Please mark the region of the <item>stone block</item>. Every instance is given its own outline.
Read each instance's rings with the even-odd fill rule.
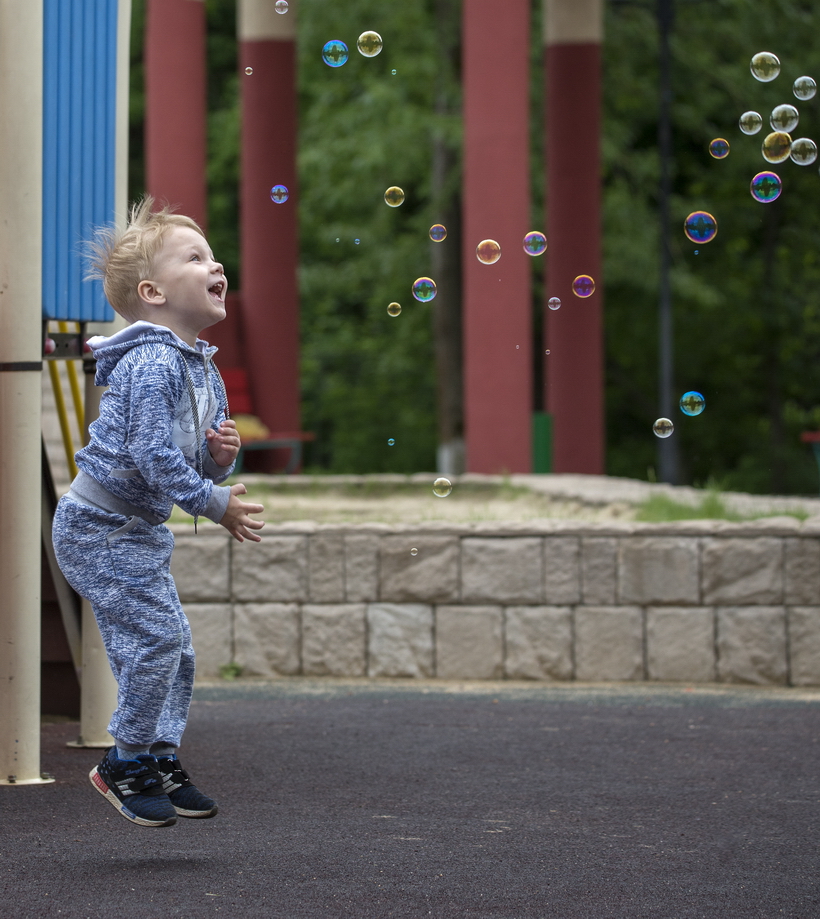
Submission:
[[[575,675],[577,680],[590,681],[622,681],[641,680],[643,676],[643,626],[641,609],[633,606],[599,606],[580,606],[575,609]]]
[[[717,608],[717,627],[718,679],[723,682],[761,684],[784,684],[787,680],[786,637],[786,619],[785,608],[781,606],[744,606]]]
[[[581,601],[581,546],[579,537],[548,537],[543,540],[544,552],[544,573],[545,591],[544,596],[546,603],[552,605],[575,604]]]
[[[346,601],[351,602],[372,602],[378,599],[379,537],[369,534],[347,534],[344,539],[345,563],[345,581]]]
[[[787,613],[788,629],[788,642],[790,662],[790,682],[795,686],[808,685],[815,686],[820,685],[820,606],[799,606],[790,608]]]
[[[433,676],[433,611],[431,606],[424,604],[403,604],[376,603],[367,605],[368,639],[368,677],[407,677],[426,678]]]
[[[220,668],[232,661],[232,636],[231,605],[227,603],[185,603],[183,608],[190,624],[196,659],[196,680],[219,678]]]
[[[820,604],[820,540],[809,538],[786,538],[784,542],[785,566],[785,603],[789,605],[807,605]]]
[[[171,561],[171,570],[181,602],[203,602],[210,603],[230,600],[230,537],[201,535],[183,536],[176,535],[174,549]]]
[[[706,607],[649,607],[646,612],[646,650],[648,679],[662,681],[714,682],[716,676],[715,626],[713,609]]]
[[[344,602],[345,597],[344,558],[344,537],[340,534],[320,533],[309,537],[308,552],[309,595],[312,602]]]
[[[366,674],[366,608],[364,604],[307,604],[302,607],[302,651],[303,673],[309,675],[358,677]]]
[[[298,603],[247,603],[234,605],[234,659],[243,669],[243,675],[249,676],[274,677],[299,674],[300,670],[300,620]]]
[[[246,542],[236,547],[232,554],[232,590],[234,600],[246,602],[292,602],[307,600],[307,537],[299,535],[291,536],[265,535],[261,543]]]
[[[609,605],[616,603],[617,553],[617,539],[608,537],[584,537],[581,542],[581,583],[582,603],[590,605]]]
[[[444,679],[500,679],[503,675],[503,615],[501,606],[439,606],[436,610],[436,677]]]
[[[461,555],[462,602],[469,603],[536,603],[543,602],[544,579],[543,570],[543,550],[541,538],[535,537],[477,537],[462,539]]]
[[[705,605],[769,605],[783,602],[783,540],[772,537],[760,537],[752,538],[730,537],[724,538],[714,537],[704,539],[702,549],[702,600]]]
[[[572,620],[570,606],[510,606],[505,609],[505,676],[510,679],[571,680],[573,673],[572,650]]]
[[[391,602],[438,602],[457,601],[459,597],[458,571],[459,565],[459,537],[409,533],[398,535],[389,535],[380,539],[379,577],[379,600]],[[418,550],[417,555],[411,555],[411,547]]]
[[[699,604],[699,564],[697,539],[682,537],[641,537],[621,538],[618,549],[618,584],[619,602],[626,604]]]

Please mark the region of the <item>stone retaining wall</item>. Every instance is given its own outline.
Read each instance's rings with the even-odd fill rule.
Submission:
[[[175,526],[174,575],[194,633],[200,678],[214,678],[225,663],[237,662],[249,676],[307,675],[609,681],[640,680],[820,685],[820,520],[781,517],[741,524],[701,521],[673,524],[582,524],[565,520],[503,525],[396,527],[384,525],[335,526],[306,523],[266,528],[263,543],[237,543],[218,527]]]

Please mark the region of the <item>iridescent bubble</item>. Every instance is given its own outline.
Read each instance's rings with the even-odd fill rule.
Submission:
[[[753,135],[759,132],[763,124],[763,119],[759,113],[750,110],[742,114],[739,119],[739,126],[741,131],[747,135]]]
[[[790,158],[797,164],[803,166],[812,164],[817,159],[818,153],[818,149],[816,143],[812,140],[808,138],[798,138],[792,142],[790,153]]]
[[[382,50],[383,44],[381,36],[376,31],[366,31],[361,34],[357,40],[357,47],[360,53],[364,56],[370,58],[377,56]]]
[[[387,311],[390,316],[393,317],[400,315],[402,309],[400,304],[396,302],[392,302],[387,306]]]
[[[770,125],[774,131],[785,132],[791,132],[797,125],[799,121],[799,112],[792,104],[780,104],[773,109],[770,118]]]
[[[783,162],[789,158],[792,139],[788,133],[776,131],[769,134],[764,140],[762,144],[761,150],[763,158],[769,163],[776,164]]]
[[[397,73],[398,72],[394,69],[391,71],[392,75],[396,75]]]
[[[682,412],[687,415],[694,416],[701,414],[705,408],[705,398],[700,392],[694,391],[687,391],[681,398],[679,404]]]
[[[437,291],[435,282],[431,279],[426,277],[420,277],[412,284],[412,294],[415,299],[421,302],[428,302],[436,296]]]
[[[776,173],[767,171],[756,174],[750,185],[750,190],[752,195],[758,202],[765,203],[770,203],[778,198],[782,189],[782,184],[780,178]]]
[[[811,99],[816,95],[817,85],[814,79],[808,76],[801,76],[794,81],[793,88],[793,93],[796,98],[802,101],[806,101]]]
[[[545,354],[548,355],[550,354],[550,350],[548,348],[546,351],[545,349]]]
[[[684,223],[684,230],[685,234],[690,241],[700,244],[710,242],[717,235],[717,222],[713,215],[705,211],[696,211],[689,214]]]
[[[444,477],[437,477],[433,484],[433,493],[439,497],[447,497],[452,491],[452,484],[448,478]]]
[[[524,251],[531,256],[538,256],[543,254],[547,248],[547,240],[545,235],[538,231],[532,231],[525,236],[523,242]]]
[[[389,438],[387,442],[389,446],[391,446],[395,445],[395,439],[393,438]]]
[[[721,160],[727,157],[730,151],[730,144],[725,138],[715,138],[710,142],[709,149],[709,153],[713,158]]]
[[[384,192],[384,201],[391,207],[398,207],[405,201],[405,193],[399,186],[391,186]]]
[[[357,238],[353,240],[355,245],[359,245],[361,241],[361,240]]]
[[[273,202],[279,204],[286,202],[289,196],[289,192],[287,187],[278,183],[270,189],[270,197]]]
[[[245,68],[245,74],[248,75],[252,75],[253,73],[253,68],[249,66]]]
[[[547,303],[549,310],[558,310],[561,306],[561,300],[557,297],[550,297]]]
[[[285,14],[288,10],[288,4],[287,0],[276,0],[274,7],[276,12],[280,14]]]
[[[429,233],[430,239],[436,242],[441,242],[447,237],[447,229],[441,224],[435,224],[430,228]]]
[[[501,256],[501,247],[497,241],[490,239],[485,239],[480,242],[476,248],[476,258],[483,264],[489,265],[493,264],[499,260]]]
[[[592,295],[595,290],[595,283],[593,278],[588,275],[579,275],[572,281],[572,290],[575,295],[580,298],[586,298]]]
[[[334,68],[340,67],[346,63],[348,59],[348,48],[346,44],[339,40],[330,40],[323,45],[322,54],[322,58],[327,65]]]
[[[418,555],[418,549],[414,547],[410,549],[410,555],[414,557]]]
[[[674,426],[671,420],[662,416],[656,420],[653,425],[653,431],[656,436],[660,438],[667,438],[674,432]]]
[[[775,79],[780,73],[780,62],[777,56],[773,53],[764,51],[756,54],[752,57],[750,64],[750,69],[753,76],[760,82],[769,82]]]

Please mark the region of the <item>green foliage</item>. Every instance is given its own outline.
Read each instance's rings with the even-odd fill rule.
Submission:
[[[239,664],[235,662],[230,662],[230,663],[220,666],[219,671],[223,680],[228,681],[234,681],[242,675],[243,671],[243,667]]]
[[[793,516],[802,520],[807,518],[807,512],[798,510],[792,511],[780,511],[770,514],[742,515],[728,509],[719,491],[710,488],[697,505],[688,505],[677,501],[665,494],[657,494],[638,505],[635,517],[637,521],[656,523],[701,519],[717,519],[737,522],[768,516]]]

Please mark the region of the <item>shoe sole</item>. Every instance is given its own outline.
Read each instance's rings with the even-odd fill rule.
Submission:
[[[154,828],[171,826],[176,823],[176,816],[161,821],[151,820],[140,817],[129,810],[110,788],[100,774],[96,766],[89,772],[89,778],[94,788],[126,819],[130,822],[141,826]]]
[[[215,805],[210,811],[200,811],[188,810],[174,806],[178,816],[193,819],[204,819],[214,817],[218,812],[218,807]]]

